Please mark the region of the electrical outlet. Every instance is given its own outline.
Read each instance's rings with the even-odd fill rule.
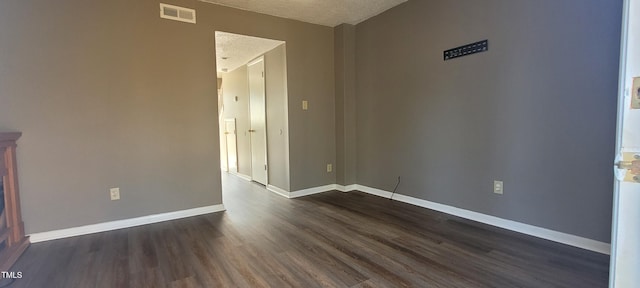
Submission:
[[[333,170],[332,164],[327,164],[327,172],[332,172]]]
[[[499,194],[503,194],[504,192],[504,186],[503,181],[498,181],[497,179],[494,183],[493,187],[494,193]]]
[[[119,200],[120,198],[120,193],[119,188],[111,188],[110,191],[110,196],[111,200]]]
[[[303,100],[302,103],[302,109],[304,110],[308,110],[308,102],[307,100]]]

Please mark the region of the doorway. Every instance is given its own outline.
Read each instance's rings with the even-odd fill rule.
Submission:
[[[221,94],[220,100],[219,119],[226,122],[220,124],[221,167],[227,167],[228,173],[273,189],[289,190],[289,174],[288,103],[286,71],[286,42],[225,32],[215,31],[217,69]],[[231,123],[227,123],[227,119],[235,119],[235,129],[231,129]],[[235,141],[229,137],[235,137]]]

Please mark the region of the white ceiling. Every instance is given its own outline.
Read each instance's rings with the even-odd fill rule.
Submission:
[[[280,41],[230,33],[215,31],[217,69],[218,73],[230,72],[247,63],[257,57],[286,42]]]
[[[356,24],[407,1],[408,0],[200,0],[200,1],[212,3],[265,14],[333,27],[343,23]]]

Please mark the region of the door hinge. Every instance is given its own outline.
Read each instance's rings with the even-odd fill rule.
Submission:
[[[267,165],[265,163],[264,167],[266,171],[267,169]]]
[[[617,156],[615,162],[615,170],[616,179],[620,181],[636,183],[640,183],[640,153],[628,152],[624,152]]]

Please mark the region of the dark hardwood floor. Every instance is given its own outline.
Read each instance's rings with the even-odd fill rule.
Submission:
[[[264,187],[225,174],[224,197],[226,212],[102,233],[33,244],[11,270],[22,271],[23,277],[8,287],[448,287],[607,287],[608,256],[539,239],[454,217],[414,206],[356,192],[347,193],[331,192],[290,200],[266,191]]]

